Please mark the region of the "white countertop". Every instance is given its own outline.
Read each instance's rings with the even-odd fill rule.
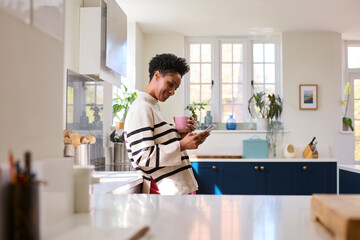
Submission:
[[[96,232],[101,239],[116,239],[107,236],[115,231],[125,235],[118,235],[118,239],[128,239],[129,234],[146,225],[150,226],[150,230],[143,239],[214,239],[218,240],[245,239],[260,239],[289,240],[317,239],[324,240],[333,238],[317,223],[312,221],[310,217],[310,196],[250,196],[228,195],[198,195],[170,196],[135,194],[96,194],[95,199],[95,207],[90,214],[76,214],[44,228],[42,239],[84,239],[92,239],[90,232]]]
[[[268,158],[260,159],[244,158],[240,159],[226,158],[191,158],[190,156],[190,161],[193,162],[337,162],[337,159],[333,158],[321,158],[315,159],[295,158]]]
[[[141,175],[134,171],[95,171],[92,176],[99,179],[99,183],[93,185],[94,189],[94,192],[101,194],[110,193],[119,193],[124,192],[133,187],[142,183],[143,179]]]
[[[353,172],[358,173],[360,173],[360,165],[340,165],[338,166],[340,170],[344,170]]]

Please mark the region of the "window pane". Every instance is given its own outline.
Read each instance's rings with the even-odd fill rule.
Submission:
[[[201,47],[201,61],[204,62],[211,62],[211,44],[202,44]]]
[[[89,86],[88,84],[86,92],[86,103],[89,104],[94,104],[95,102],[95,85]]]
[[[90,109],[92,107],[90,106],[86,106],[86,115],[89,119],[89,123],[93,123],[94,121],[94,111]]]
[[[354,118],[359,119],[360,119],[360,100],[354,100]]]
[[[360,140],[360,121],[358,120],[354,120],[354,128],[355,136],[355,140]]]
[[[360,79],[354,79],[354,98],[356,99],[360,99]]]
[[[197,103],[200,102],[200,85],[196,85],[192,84],[190,86],[190,103],[197,102]]]
[[[348,68],[360,68],[360,47],[348,47]]]
[[[355,141],[355,160],[360,160],[360,142],[359,141]]]
[[[222,83],[231,83],[232,81],[232,64],[222,64]]]
[[[255,85],[254,83],[254,93],[263,92],[264,90],[264,85]]]
[[[233,44],[233,62],[243,62],[243,45],[241,44]]]
[[[265,83],[275,83],[275,64],[265,64]]]
[[[222,62],[231,62],[232,60],[232,44],[222,44]]]
[[[255,64],[253,65],[254,71],[254,83],[264,83],[264,81],[263,64]]]
[[[265,46],[265,62],[275,62],[275,44],[264,44]]]
[[[200,62],[200,44],[190,44],[190,62]]]
[[[263,62],[264,58],[263,60],[263,44],[253,44],[253,62]]]
[[[74,104],[73,100],[74,94],[74,88],[70,87],[68,87],[67,95],[68,93],[67,100],[67,104]]]
[[[199,83],[200,81],[200,64],[190,64],[190,82],[193,83]]]
[[[243,64],[239,64],[235,63],[237,64],[233,64],[233,82],[236,83],[243,82],[243,75],[244,77],[243,70]]]
[[[235,105],[234,108],[234,112],[233,116],[236,120],[236,122],[242,122],[242,111],[243,105]]]
[[[68,104],[67,109],[67,123],[73,123],[73,106],[69,106]]]
[[[234,85],[234,90],[233,95],[234,99],[234,103],[242,104],[243,102],[243,85],[234,84],[233,87]]]
[[[201,64],[201,83],[211,83],[211,64]]]
[[[232,85],[230,84],[223,84],[222,87],[222,103],[224,104],[229,103],[227,104],[232,103]]]
[[[265,85],[265,92],[268,94],[274,94],[275,92],[275,85],[271,85],[273,84],[269,85],[267,85],[269,84]]]
[[[211,85],[209,84],[205,85],[202,85],[201,90],[201,94],[202,100],[201,98],[202,102],[201,100],[202,103],[210,104],[211,96]]]
[[[103,86],[101,85],[97,85],[96,100],[96,104],[103,104]]]
[[[228,116],[232,115],[232,105],[223,105],[222,112],[222,122],[225,123],[226,123],[226,120],[230,117]]]

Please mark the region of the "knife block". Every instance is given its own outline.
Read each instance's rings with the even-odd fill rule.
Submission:
[[[318,153],[317,151],[313,151],[311,150],[311,146],[312,145],[308,144],[303,152],[303,157],[307,159],[317,159],[318,157]]]

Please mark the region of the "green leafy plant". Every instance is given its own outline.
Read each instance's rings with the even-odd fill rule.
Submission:
[[[345,88],[344,92],[345,98],[341,101],[343,107],[345,107],[345,109],[344,114],[342,119],[343,123],[343,125],[347,126],[351,128],[351,131],[354,131],[354,129],[352,125],[352,119],[347,117],[346,116],[348,107],[349,97],[351,90],[351,86],[349,82],[347,82]]]
[[[118,95],[120,94],[115,94],[115,98],[113,98],[113,118],[117,117],[116,118],[121,122],[124,121],[126,117],[131,104],[135,100],[137,96],[136,92],[129,92],[127,87],[122,83],[121,84],[124,89],[121,95],[123,96]]]
[[[267,114],[267,118],[271,119],[275,118],[275,120],[277,120],[281,114],[283,109],[283,104],[281,99],[279,95],[275,96],[275,94],[269,94],[268,97],[268,104],[269,108]]]
[[[185,110],[186,110],[190,111],[192,119],[193,118],[196,122],[198,118],[196,112],[198,110],[205,109],[204,107],[208,104],[204,103],[199,103],[193,102],[193,103],[186,106]]]
[[[255,112],[255,114],[256,112],[258,117],[271,119],[275,118],[276,121],[282,113],[283,105],[280,96],[273,94],[267,94],[264,92],[257,92],[259,93],[254,93],[248,102],[248,110],[251,116],[254,117],[253,112],[251,109],[252,101],[255,101],[255,108],[256,106]]]

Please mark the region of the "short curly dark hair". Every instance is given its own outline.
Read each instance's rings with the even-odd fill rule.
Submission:
[[[150,60],[149,65],[149,75],[150,79],[149,82],[153,78],[155,71],[159,71],[162,75],[165,75],[169,73],[178,73],[182,76],[186,74],[189,70],[189,67],[187,63],[185,58],[181,58],[176,56],[176,55],[169,53],[165,53],[161,54],[158,54]]]

